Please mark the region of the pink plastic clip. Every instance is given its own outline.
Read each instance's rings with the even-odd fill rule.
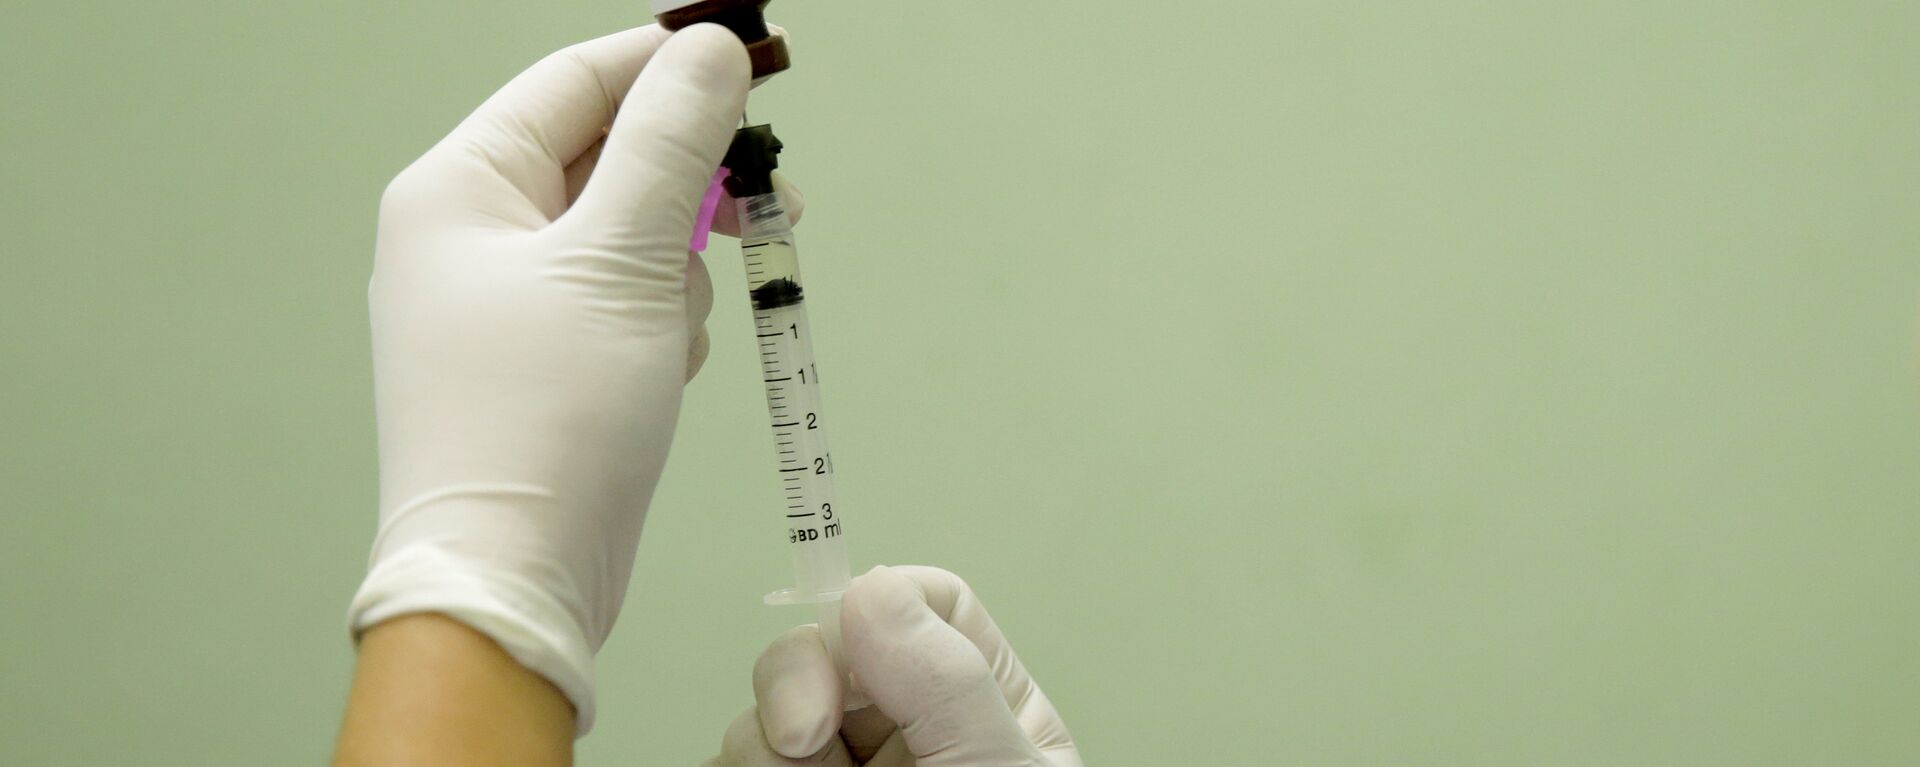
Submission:
[[[689,249],[695,253],[703,252],[706,248],[719,202],[724,191],[723,181],[731,174],[729,169],[722,167],[717,170],[703,200],[696,219],[689,244]]]

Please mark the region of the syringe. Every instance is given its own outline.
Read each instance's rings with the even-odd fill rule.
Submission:
[[[844,512],[836,502],[819,386],[793,236],[788,216],[771,182],[781,144],[767,125],[739,128],[722,165],[729,172],[722,184],[736,202],[763,379],[773,429],[783,502],[781,519],[791,550],[796,585],[770,594],[764,600],[770,605],[815,604],[822,638],[846,681],[846,667],[841,650],[839,612],[841,597],[851,580],[844,538]],[[791,65],[784,36],[772,34],[763,16],[769,0],[652,0],[651,5],[662,27],[674,31],[701,22],[721,24],[742,40],[756,85]],[[849,710],[867,703],[848,683],[843,701]]]
[[[810,326],[789,216],[773,186],[771,174],[782,146],[768,125],[739,128],[723,165],[730,171],[724,182],[727,192],[735,198],[761,372],[773,432],[781,496],[781,519],[791,554],[796,585],[766,595],[768,605],[814,604],[825,645],[846,678],[841,651],[839,609],[851,577],[845,542],[845,514],[835,497],[832,456],[828,449],[827,422],[821,405],[819,372],[815,364]],[[849,708],[863,704],[849,686],[846,703]]]

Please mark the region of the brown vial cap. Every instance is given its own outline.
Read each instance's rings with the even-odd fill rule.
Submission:
[[[771,0],[707,0],[660,13],[656,17],[663,28],[675,31],[697,23],[714,23],[728,28],[744,43],[752,66],[752,77],[757,80],[788,69],[791,64],[784,39],[770,34],[766,28],[764,10]]]

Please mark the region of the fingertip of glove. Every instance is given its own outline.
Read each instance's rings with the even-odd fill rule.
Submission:
[[[711,343],[709,334],[703,325],[697,332],[689,344],[688,357],[686,365],[685,381],[690,383],[702,369],[710,354]]]
[[[711,87],[732,86],[744,92],[751,75],[751,64],[744,45],[732,32],[717,24],[701,22],[679,30],[663,45],[650,66],[664,63],[684,70],[689,77]]]
[[[753,680],[763,734],[769,747],[788,758],[802,758],[819,752],[839,726],[839,688],[837,672],[816,625],[794,627],[776,638],[755,662]]]
[[[911,626],[929,614],[924,598],[911,580],[886,566],[877,566],[853,580],[843,598],[843,623],[849,631],[848,642],[854,641],[869,631],[895,631]]]
[[[817,753],[823,749],[837,728],[837,722],[823,717],[797,727],[790,721],[772,727],[763,721],[763,731],[769,747],[783,756],[794,759],[802,759]]]
[[[772,180],[775,188],[780,197],[783,208],[788,212],[790,223],[797,224],[803,215],[806,204],[805,196],[798,187],[782,173],[776,170],[772,175]]]

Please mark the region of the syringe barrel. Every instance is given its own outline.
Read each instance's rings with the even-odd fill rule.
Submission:
[[[833,480],[833,465],[826,438],[826,416],[821,406],[819,370],[815,364],[803,286],[789,218],[776,192],[737,198],[749,293],[752,299],[761,366],[774,438],[782,499],[782,525],[791,551],[795,582],[789,601],[804,603],[836,598],[851,580],[845,543],[844,509],[837,505]]]

